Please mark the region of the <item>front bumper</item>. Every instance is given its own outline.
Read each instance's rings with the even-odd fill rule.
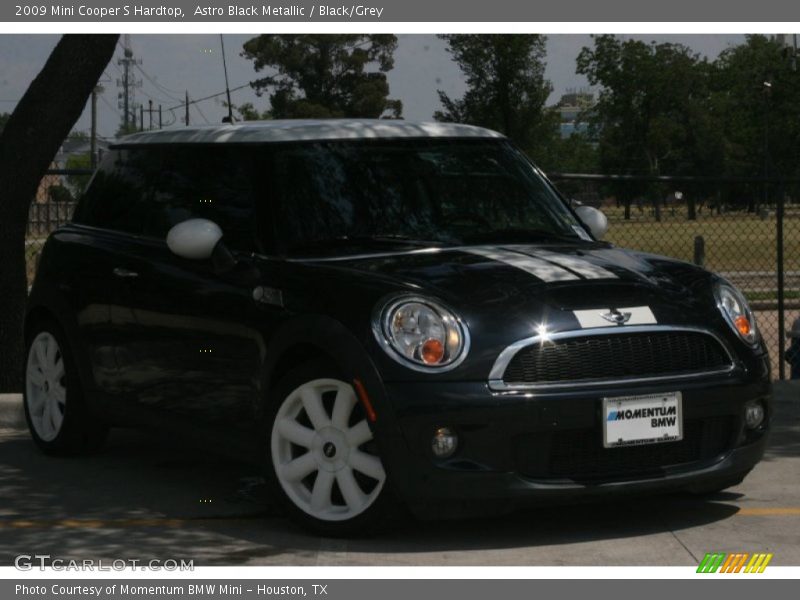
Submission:
[[[753,468],[763,455],[771,414],[769,377],[766,369],[745,379],[732,376],[714,380],[685,383],[619,387],[543,394],[493,393],[485,383],[401,383],[384,385],[396,422],[397,439],[382,449],[396,491],[417,513],[429,514],[437,507],[446,515],[473,505],[489,505],[493,511],[503,511],[522,504],[575,502],[609,494],[651,493],[671,490],[715,488],[733,484]],[[629,448],[603,449],[601,414],[602,398],[680,390],[683,396],[684,441]],[[430,447],[434,429],[444,426],[455,429],[459,436],[459,450],[447,460],[436,459]],[[744,404],[759,398],[766,406],[765,424],[756,430],[747,430],[744,425]]]

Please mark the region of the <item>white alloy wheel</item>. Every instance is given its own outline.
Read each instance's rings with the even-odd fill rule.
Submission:
[[[358,402],[353,387],[344,381],[333,379],[314,379],[298,387],[284,399],[278,411],[271,433],[271,450],[273,467],[281,487],[295,506],[315,518],[325,521],[346,521],[364,513],[378,498],[385,482],[386,475],[380,459],[363,448],[373,437],[363,411],[353,412]]]
[[[66,394],[64,357],[56,339],[51,333],[44,331],[36,336],[31,344],[27,359],[26,374],[26,400],[31,423],[37,435],[42,441],[51,442],[59,435],[63,424],[66,406]]]

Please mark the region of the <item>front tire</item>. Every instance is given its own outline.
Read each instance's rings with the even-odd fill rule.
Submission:
[[[33,440],[44,453],[56,455],[70,455],[87,453],[99,449],[107,437],[107,428],[92,416],[85,403],[81,384],[74,361],[70,355],[65,337],[57,324],[47,321],[37,326],[28,337],[24,392],[24,405],[26,420]]]
[[[268,450],[267,479],[291,519],[322,535],[339,536],[374,532],[389,525],[396,513],[396,507],[367,417],[352,385],[332,368],[322,363],[306,365],[294,370],[281,380],[272,394],[267,422]]]

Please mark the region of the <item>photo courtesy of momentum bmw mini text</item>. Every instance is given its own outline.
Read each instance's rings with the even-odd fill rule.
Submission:
[[[360,4],[283,1],[266,3],[84,0],[79,3],[1,5],[0,13],[0,598],[300,598],[516,597],[535,589],[541,595],[685,596],[697,593],[786,595],[800,572],[800,101],[800,5],[730,0],[723,15],[702,3],[675,0],[667,6],[611,0],[562,4],[439,0]]]

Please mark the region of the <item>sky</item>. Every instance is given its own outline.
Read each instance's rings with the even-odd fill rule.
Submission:
[[[130,35],[130,44],[135,56],[142,61],[135,72],[142,85],[136,91],[136,100],[145,104],[152,98],[154,106],[163,105],[164,124],[182,125],[183,110],[166,110],[182,103],[185,91],[193,98],[202,98],[225,90],[219,35],[172,34],[168,35]],[[402,99],[404,118],[418,120],[432,119],[433,112],[440,108],[437,92],[439,88],[452,97],[460,97],[465,88],[461,72],[446,50],[446,44],[435,35],[399,35],[394,68],[388,75],[391,97]],[[58,40],[58,35],[0,35],[0,112],[11,112],[29,84],[39,71]],[[575,73],[575,59],[583,46],[591,45],[590,35],[548,35],[546,76],[555,88],[549,102],[554,103],[568,89],[588,87],[585,78]],[[104,90],[98,102],[98,132],[101,137],[112,138],[120,123],[117,80],[121,78],[121,68],[116,64],[121,55],[121,45],[101,80]],[[743,42],[743,35],[634,35],[628,38],[684,43],[698,53],[713,59],[725,48]],[[231,88],[245,84],[257,77],[251,61],[240,56],[242,44],[256,34],[227,34],[224,39]],[[219,123],[226,112],[220,96],[192,106],[190,118],[192,124]],[[269,107],[266,95],[260,98],[248,87],[232,93],[233,104],[251,102],[262,111]],[[88,132],[90,125],[88,104],[75,129]]]

